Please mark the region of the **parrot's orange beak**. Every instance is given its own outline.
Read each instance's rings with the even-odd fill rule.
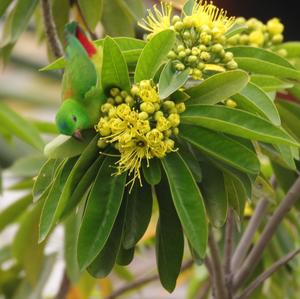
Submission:
[[[83,138],[81,133],[79,129],[75,131],[72,136],[76,139],[80,141],[83,141]]]

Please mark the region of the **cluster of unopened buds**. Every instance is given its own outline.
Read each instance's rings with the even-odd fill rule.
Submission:
[[[117,164],[117,169],[116,174],[120,174],[127,171],[134,176],[130,182],[134,182],[137,178],[141,183],[140,167],[143,160],[145,159],[149,166],[149,160],[153,158],[162,158],[168,153],[175,150],[175,143],[171,136],[177,135],[179,131],[180,118],[179,114],[185,110],[185,105],[183,102],[179,103],[169,100],[161,100],[158,93],[157,88],[152,81],[146,80],[133,86],[129,92],[115,88],[110,89],[110,96],[107,101],[101,108],[102,116],[96,128],[100,135],[98,146],[103,149],[112,144],[120,154],[120,158]]]
[[[242,17],[236,18],[236,23],[242,25],[246,25],[247,29],[240,34],[235,35],[228,39],[228,45],[248,45],[252,46],[259,47],[269,48],[275,45],[281,44],[284,38],[283,36],[284,26],[278,18],[272,18],[265,24],[255,18],[251,18],[247,20]]]

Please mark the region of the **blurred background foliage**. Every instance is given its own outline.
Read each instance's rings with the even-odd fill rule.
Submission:
[[[26,299],[55,298],[79,299],[88,298],[115,298],[113,294],[117,290],[135,290],[129,293],[130,298],[204,298],[209,287],[208,274],[203,266],[192,266],[186,253],[185,268],[180,277],[176,291],[171,295],[162,290],[159,284],[151,284],[149,289],[148,283],[158,279],[155,268],[153,248],[157,213],[152,216],[151,225],[138,247],[137,257],[128,269],[116,267],[112,275],[105,279],[99,280],[93,279],[86,273],[80,274],[78,269],[69,269],[68,278],[64,273],[64,262],[72,264],[72,256],[68,247],[68,238],[76,227],[76,219],[68,219],[64,226],[57,229],[50,238],[37,246],[38,218],[41,205],[33,205],[31,189],[41,166],[46,160],[43,154],[43,145],[57,133],[53,121],[55,112],[60,102],[60,86],[61,72],[40,72],[36,71],[55,58],[46,42],[41,7],[39,0],[0,0],[0,29],[2,36],[0,43],[0,55],[3,67],[0,73],[0,174],[4,173],[2,195],[0,199],[0,298]],[[69,20],[77,20],[90,34],[94,39],[103,37],[106,33],[113,36],[134,36],[142,38],[143,34],[136,26],[137,20],[144,16],[146,7],[152,6],[155,1],[129,0],[51,0],[53,15],[59,38],[63,44],[63,27]],[[300,290],[300,268],[299,261],[295,259],[269,279],[251,298],[298,298]],[[287,19],[288,13],[283,10],[295,8],[293,4],[276,2],[270,5],[270,1],[261,1],[257,7],[253,1],[215,1],[216,4],[228,9],[231,14],[249,16],[262,14],[263,20],[277,15],[286,21],[289,38],[300,38],[292,22],[297,22],[297,18]],[[281,225],[257,270],[261,272],[276,260],[299,246],[299,237],[300,227],[298,210],[293,210]],[[288,170],[282,161],[276,162],[276,156],[272,162],[265,156],[262,170],[266,178],[270,178],[275,171],[278,183],[275,194],[264,182],[257,191],[272,198],[267,213],[272,213],[277,203],[287,191],[297,176],[297,171]],[[299,128],[300,111],[299,104],[287,102],[278,106],[286,129],[300,141]],[[255,200],[249,208],[244,222],[236,233],[237,240],[246,225],[255,205]],[[174,6],[179,10],[184,0],[173,0]],[[292,92],[299,98],[300,89],[296,86]],[[63,245],[64,229],[67,234]],[[268,155],[273,149],[266,148]],[[293,59],[297,62],[296,54]]]

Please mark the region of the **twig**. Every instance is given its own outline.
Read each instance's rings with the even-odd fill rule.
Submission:
[[[228,294],[228,299],[232,299],[232,281],[231,262],[233,246],[233,242],[234,224],[234,217],[233,210],[230,208],[228,212],[227,222],[226,227],[225,238],[224,259],[224,264],[225,280],[227,288]]]
[[[227,297],[227,292],[225,284],[224,270],[222,266],[221,260],[220,253],[213,235],[213,233],[211,229],[209,235],[208,240],[208,244],[210,251],[211,257],[211,261],[213,274],[212,279],[212,283],[214,287],[215,291],[215,295],[216,299],[226,299]]]
[[[231,268],[233,273],[237,271],[245,257],[246,256],[252,242],[255,233],[258,227],[260,226],[261,222],[265,216],[265,213],[268,205],[268,201],[265,197],[259,200],[259,201],[250,220],[246,229],[242,236],[242,237],[236,249],[232,258],[231,264]]]
[[[50,46],[54,56],[57,58],[63,56],[63,49],[61,44],[59,40],[55,24],[52,13],[51,5],[49,0],[41,0],[41,4],[43,16],[45,31],[46,35],[49,45]]]
[[[55,298],[56,299],[65,299],[68,292],[70,286],[70,282],[67,276],[66,272],[64,272],[64,273],[59,290]]]
[[[207,295],[211,286],[211,282],[209,278],[201,287],[198,291],[196,297],[198,299],[202,299],[206,298]]]
[[[149,283],[159,279],[159,275],[157,274],[153,274],[153,275],[133,281],[133,282],[122,287],[117,290],[110,295],[105,298],[106,299],[114,299],[124,294],[125,293],[137,288],[141,287]],[[190,268],[193,264],[193,260],[188,260],[190,261],[185,262],[181,269],[181,272],[186,270]]]
[[[269,220],[263,231],[259,240],[255,245],[248,256],[240,269],[234,277],[233,282],[234,289],[240,288],[240,286],[255,267],[259,261],[262,255],[265,248],[273,236],[276,230],[281,222],[289,211],[299,198],[300,192],[300,175],[292,186],[279,206],[275,211],[275,212]]]
[[[260,285],[281,267],[285,265],[286,264],[298,254],[300,253],[300,249],[290,252],[290,253],[282,258],[276,262],[270,267],[255,279],[242,293],[238,295],[235,299],[245,299],[249,297],[256,288]]]

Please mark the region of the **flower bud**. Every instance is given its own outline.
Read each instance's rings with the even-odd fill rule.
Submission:
[[[104,113],[108,113],[111,108],[113,108],[112,104],[108,103],[106,103],[101,106],[101,111]]]
[[[182,30],[184,27],[184,26],[183,22],[179,21],[175,23],[174,26],[175,31],[179,31],[178,32]]]
[[[234,60],[230,60],[232,61],[229,61],[226,65],[227,68],[231,70],[235,69],[239,66],[238,65]]]
[[[229,100],[225,100],[227,101],[225,102],[227,107],[235,108],[237,105],[238,104],[234,101],[230,99],[227,99]]]
[[[155,112],[155,107],[153,103],[149,102],[144,102],[142,103],[141,103],[140,107],[141,111],[145,112],[149,114],[151,114]]]
[[[167,56],[168,59],[176,59],[177,57],[176,53],[173,51],[169,51],[168,55]]]
[[[115,97],[115,101],[117,104],[121,104],[123,102],[123,98],[119,95]]]
[[[180,122],[180,118],[178,114],[174,113],[173,113],[169,115],[168,119],[172,127],[176,127],[178,126]]]
[[[135,85],[133,85],[131,89],[131,94],[134,95],[138,95],[139,91],[139,87]]]
[[[280,34],[283,32],[284,28],[283,24],[282,24],[278,18],[273,18],[267,22],[267,29],[269,32],[269,33],[273,35]]]
[[[181,113],[185,111],[186,109],[186,107],[184,103],[178,103],[177,105],[176,103],[176,108],[179,114],[180,113]],[[201,73],[199,70],[198,71]]]
[[[147,120],[149,116],[148,117],[148,113],[147,113],[143,111],[144,112],[140,112],[138,116],[139,116],[139,119],[143,120]]]
[[[121,91],[117,88],[112,88],[110,91],[110,93],[112,97],[116,97],[120,92]]]
[[[284,38],[282,34],[277,34],[272,37],[272,42],[276,44],[278,44],[282,42]]]
[[[97,143],[97,146],[101,149],[103,149],[107,147],[108,145],[109,144],[105,141],[101,139],[99,139]]]
[[[174,15],[176,16],[173,16],[172,20],[172,24],[174,25],[179,21],[181,21],[181,19],[178,15]]]
[[[185,68],[184,64],[180,63],[177,63],[175,67],[177,71],[183,71]]]

